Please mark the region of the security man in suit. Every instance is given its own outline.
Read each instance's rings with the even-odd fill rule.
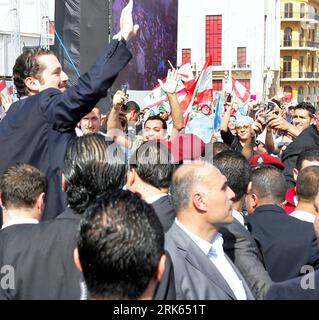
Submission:
[[[195,299],[230,300],[245,300],[254,298],[245,280],[235,266],[223,251],[223,237],[218,231],[221,226],[232,222],[232,200],[234,193],[227,184],[227,180],[215,167],[208,163],[203,162],[184,165],[177,169],[173,177],[172,188],[172,196],[177,214],[175,221],[165,238],[165,245],[172,258],[174,268],[177,299],[184,299],[191,300]]]

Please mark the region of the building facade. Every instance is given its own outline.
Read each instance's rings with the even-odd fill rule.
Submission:
[[[44,46],[52,44],[54,39],[53,34],[54,27],[48,22],[54,20],[54,0],[0,0],[0,77],[6,78],[12,76],[12,68],[17,57],[22,51],[23,47],[28,46]]]
[[[280,46],[281,58],[281,85],[284,89],[286,96],[291,96],[294,101],[308,101],[317,104],[319,93],[319,71],[318,67],[319,57],[319,33],[318,35],[319,17],[318,13],[319,5],[319,0],[313,1],[291,1],[282,1],[281,6],[281,42]]]
[[[207,56],[211,54],[213,62],[213,86],[215,90],[225,89],[225,78],[232,76],[238,80],[250,90],[251,94],[267,97],[272,96],[279,88],[280,58],[280,0],[213,0],[184,0],[179,2],[178,45],[178,64],[189,61],[193,67],[194,71],[199,72],[204,64]]]

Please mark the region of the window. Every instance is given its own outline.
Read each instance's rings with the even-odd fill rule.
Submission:
[[[291,47],[292,45],[292,29],[288,27],[286,29],[285,27],[284,34],[284,47]]]
[[[301,56],[299,58],[299,78],[303,78],[303,70],[304,62],[304,58],[305,57]]]
[[[300,29],[299,38],[299,43],[300,41],[299,46],[302,47],[304,46],[304,33],[305,35],[304,30],[303,28]]]
[[[300,18],[304,18],[305,16],[305,4],[301,3],[303,4],[300,4]]]
[[[182,63],[183,65],[187,63],[191,63],[191,49],[182,49]]]
[[[291,78],[291,73],[292,57],[290,56],[284,56],[283,59],[283,78]]]
[[[237,64],[238,68],[245,68],[246,66],[246,47],[238,47],[237,50]]]
[[[220,15],[214,15],[210,16],[206,16],[206,58],[208,58],[211,54],[212,58],[212,65],[215,66],[220,66],[222,63],[222,16]]]
[[[298,103],[302,102],[304,101],[304,97],[303,88],[301,85],[298,89],[298,100],[297,98]]]
[[[284,17],[287,18],[292,18],[293,16],[293,4],[291,3],[285,3],[285,8]]]
[[[223,89],[223,84],[222,80],[213,80],[213,90],[214,92],[218,91],[222,91]]]

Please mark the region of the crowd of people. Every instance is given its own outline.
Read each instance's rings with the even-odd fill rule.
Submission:
[[[103,115],[98,103],[133,56],[127,48],[127,42],[134,38],[139,28],[132,20],[133,0],[129,0],[121,15],[120,30],[88,72],[80,77],[78,85],[66,88],[68,79],[54,53],[40,49],[27,49],[16,61],[12,72],[19,100],[15,102],[5,99],[6,114],[0,123],[0,202],[3,220],[0,235],[0,266],[11,266],[15,273],[8,286],[0,285],[0,299],[14,300],[35,299],[84,300],[88,299],[225,300],[319,299],[319,112],[307,101],[290,107],[277,97],[263,103],[251,103],[245,115],[237,111],[234,102],[225,101],[220,130],[212,136],[212,141],[205,144],[198,136],[185,132],[185,124],[176,94],[179,79],[178,72],[174,68],[168,71],[166,82],[160,84],[168,99],[170,112],[165,109],[152,116],[120,90],[115,93],[110,113]]]

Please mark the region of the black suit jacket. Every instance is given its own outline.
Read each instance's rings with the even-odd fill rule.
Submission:
[[[267,271],[266,271],[261,253],[254,239],[248,230],[236,219],[234,219],[233,223],[223,226],[219,231],[223,236],[224,242],[223,247],[225,252],[239,270],[247,282],[256,299],[263,300],[272,282]]]
[[[82,215],[75,214],[72,209],[68,208],[54,220],[43,222],[37,225],[17,225],[5,228],[0,233],[0,261],[1,265],[10,265],[14,267],[15,271],[15,290],[8,289],[4,290],[0,288],[0,299],[19,300],[78,300],[87,294],[82,275],[75,266],[74,262],[73,253],[76,246],[78,226]],[[174,272],[171,259],[167,252],[167,256],[166,267],[163,279],[158,285],[154,297],[155,300],[173,300],[176,298],[174,278]]]
[[[310,265],[316,268],[319,268],[319,251],[316,238],[312,224],[308,223],[287,215],[283,209],[275,205],[262,205],[256,209],[254,213],[247,218],[248,223],[248,227],[260,248],[262,253],[266,269],[273,281],[282,281],[296,277],[300,275],[301,269],[304,265]]]
[[[173,223],[176,216],[175,210],[170,197],[171,196],[167,195],[150,204],[153,206],[153,207],[164,229],[165,234],[168,230],[169,230]]]
[[[287,148],[283,153],[282,160],[285,166],[284,173],[288,184],[287,185],[288,188],[292,187],[295,183],[293,176],[293,170],[295,167],[297,159],[300,153],[308,149],[319,149],[319,135],[315,125],[311,125],[311,126],[303,131]]]
[[[63,93],[56,89],[51,88],[29,97],[22,99],[11,106],[5,118],[1,121],[0,130],[0,174],[8,167],[17,162],[32,164],[46,174],[48,178],[48,188],[45,211],[43,215],[43,220],[54,218],[66,208],[66,199],[61,190],[61,175],[66,148],[70,140],[75,137],[75,127],[81,118],[91,111],[98,101],[107,94],[107,90],[110,88],[119,72],[125,67],[131,58],[131,54],[123,42],[113,40],[103,51],[101,55],[90,71],[79,78],[78,85],[71,87]]]
[[[65,212],[58,216],[55,220],[43,222],[37,225],[27,224],[10,226],[0,231],[0,259],[1,265],[12,265],[15,270],[15,289],[13,290],[0,288],[0,298],[14,300],[79,300],[81,296],[81,282],[83,282],[82,275],[77,269],[74,263],[73,256],[73,252],[76,245],[76,233],[81,216],[74,214],[72,210],[68,208]]]

